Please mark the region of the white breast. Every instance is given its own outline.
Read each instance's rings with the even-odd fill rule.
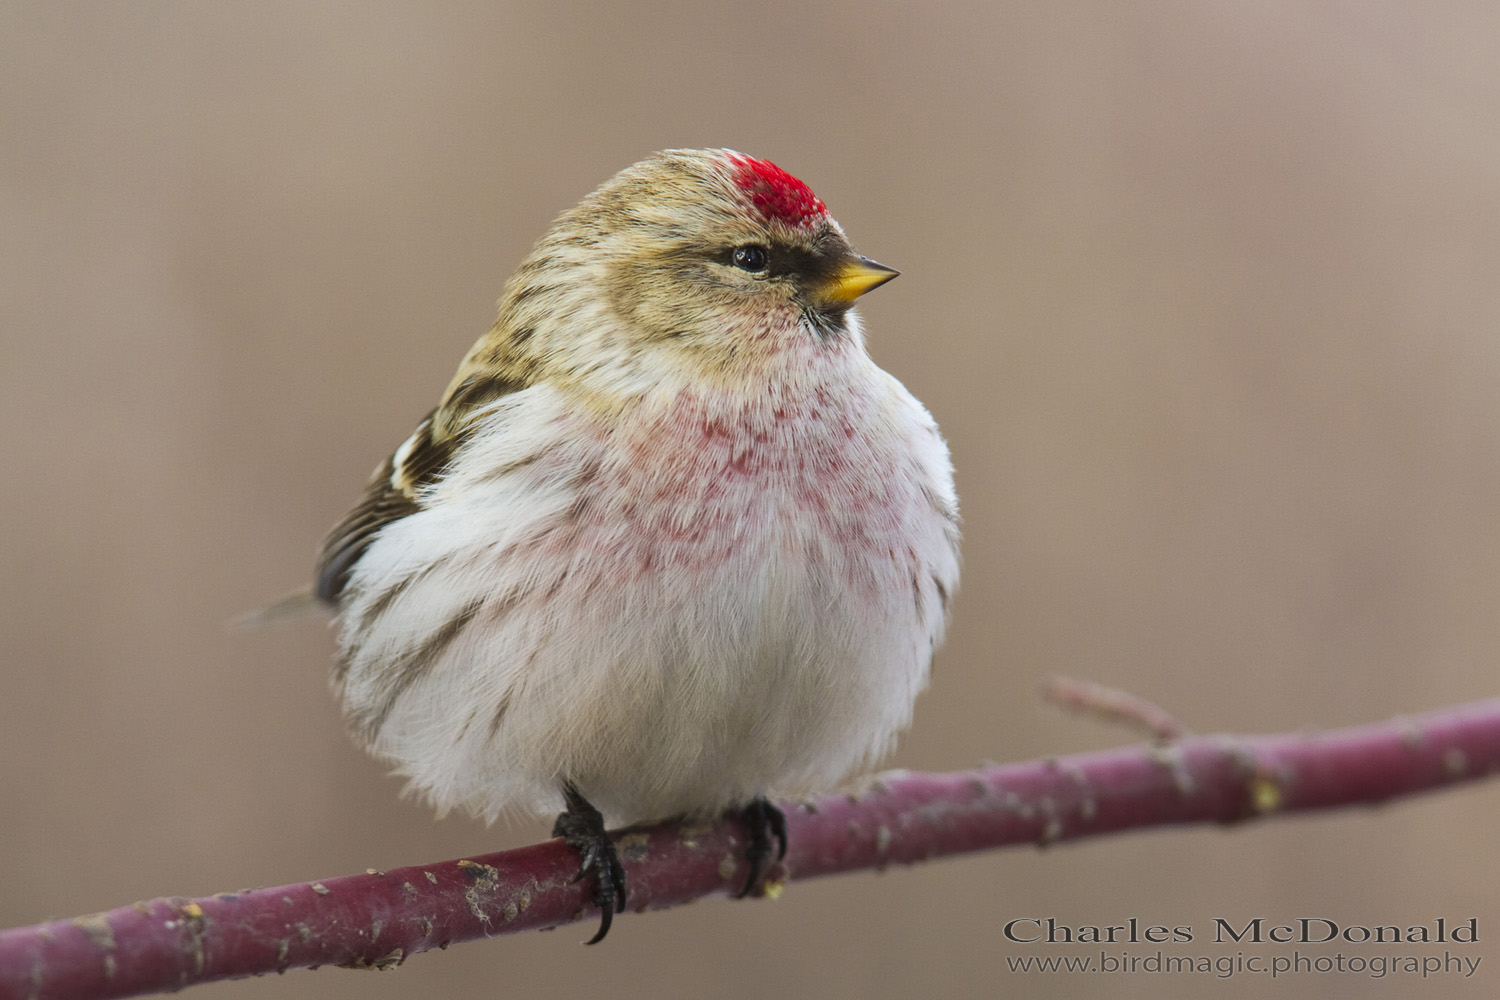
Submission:
[[[954,497],[946,449],[925,409],[861,354],[857,364],[745,405],[684,392],[660,393],[609,419],[590,415],[544,384],[504,398],[429,498],[429,508],[384,528],[355,568],[342,620],[345,708],[368,742],[441,809],[459,805],[491,819],[508,806],[549,813],[560,808],[560,779],[569,777],[614,823],[714,811],[762,794],[799,795],[825,790],[885,751],[907,721],[943,629],[947,600],[957,583]]]

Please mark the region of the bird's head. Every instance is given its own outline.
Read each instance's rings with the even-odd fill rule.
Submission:
[[[570,367],[603,363],[623,378],[633,371],[645,379],[673,364],[712,372],[751,369],[797,350],[826,349],[859,342],[858,326],[850,322],[849,309],[859,296],[896,276],[896,271],[854,253],[840,226],[806,184],[770,162],[727,150],[666,150],[623,170],[562,216],[536,246],[508,286],[495,334]]]

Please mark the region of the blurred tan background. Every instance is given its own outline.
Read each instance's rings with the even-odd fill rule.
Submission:
[[[0,8],[0,631],[0,926],[84,913],[159,894],[199,894],[463,856],[539,840],[544,824],[495,828],[432,816],[346,741],[325,683],[332,642],[316,620],[245,634],[224,623],[304,582],[317,541],[439,394],[464,350],[490,324],[501,283],[551,218],[620,167],[666,145],[728,145],[771,158],[812,184],[863,250],[905,272],[863,305],[874,354],[936,412],[954,449],[966,521],[966,577],[952,632],[895,765],[932,770],[1104,747],[1134,738],[1039,704],[1040,679],[1060,671],[1156,698],[1201,731],[1271,731],[1348,724],[1495,694],[1500,618],[1500,5],[1374,2],[983,3],[963,4],[361,4],[9,3]],[[1486,996],[1500,983],[1500,899],[1494,879],[1500,786],[1489,784],[1384,808],[1238,828],[1159,832],[793,885],[777,903],[713,901],[621,922],[605,947],[581,948],[588,927],[456,947],[383,975],[330,970],[198,988],[195,997],[638,996]],[[1031,915],[1073,923],[1183,923],[1318,916],[1364,924],[1479,918],[1481,968],[1475,979],[1257,978],[1011,975],[1004,959],[1038,953],[1002,941],[1004,921]]]

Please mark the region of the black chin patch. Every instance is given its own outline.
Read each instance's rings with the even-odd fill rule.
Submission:
[[[847,319],[848,306],[844,306],[833,309],[804,308],[803,315],[806,322],[822,342],[827,343],[844,338],[848,334]]]

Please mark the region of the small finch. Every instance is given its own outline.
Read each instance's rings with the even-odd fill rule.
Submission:
[[[787,845],[784,817],[767,797],[823,793],[888,750],[907,723],[942,634],[958,575],[957,509],[947,448],[927,410],[868,356],[853,301],[898,273],[857,254],[810,188],[773,164],[728,150],[667,150],[622,171],[558,219],[507,284],[493,328],[470,349],[437,406],[376,472],[361,501],[332,532],[322,551],[315,594],[339,614],[338,687],[353,733],[441,811],[460,806],[490,821],[507,809],[559,815],[554,831],[581,854],[580,879],[594,869],[601,940],[626,898],[625,876],[605,825],[739,811],[751,829],[743,896]]]

